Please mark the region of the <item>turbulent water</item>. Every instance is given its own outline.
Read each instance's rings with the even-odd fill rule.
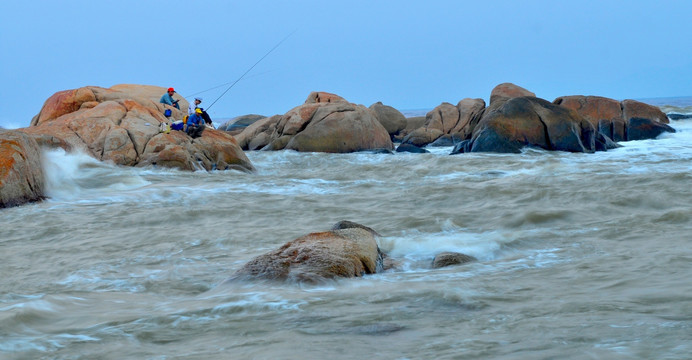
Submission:
[[[82,156],[47,151],[48,201],[0,211],[0,358],[15,359],[529,359],[689,359],[692,353],[692,119],[671,122],[678,131],[655,140],[624,142],[622,148],[590,155],[527,149],[523,154],[449,154],[451,148],[435,148],[431,154],[326,154],[289,152],[248,152],[258,172],[250,175],[233,171],[208,173],[114,167]],[[305,234],[325,230],[342,219],[370,226],[383,235],[379,246],[400,264],[397,269],[380,274],[313,285],[262,283],[221,284],[248,260]],[[432,256],[443,251],[457,251],[477,257],[476,263],[431,270]],[[691,108],[668,108],[683,114]]]

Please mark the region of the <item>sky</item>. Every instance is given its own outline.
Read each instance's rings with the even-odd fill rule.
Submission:
[[[0,30],[0,95],[7,108],[0,113],[0,128],[26,127],[52,93],[87,86],[109,87],[119,84],[141,84],[175,88],[182,97],[202,96],[211,116],[217,120],[246,114],[279,115],[303,103],[312,90],[336,93],[351,102],[368,106],[379,101],[400,110],[431,109],[443,102],[456,103],[463,98],[481,98],[488,101],[491,90],[500,83],[512,82],[549,101],[563,95],[597,95],[621,100],[665,97],[692,96],[692,1],[587,1],[576,1],[350,0],[144,1],[138,0],[98,1],[22,1],[4,2]]]

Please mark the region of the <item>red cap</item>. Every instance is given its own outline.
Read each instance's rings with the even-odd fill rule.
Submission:
[[[171,92],[175,92],[174,88],[170,87],[170,89],[169,87],[167,91],[169,92],[173,91]]]

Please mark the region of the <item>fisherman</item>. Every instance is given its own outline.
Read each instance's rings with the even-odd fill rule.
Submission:
[[[196,108],[200,108],[200,106],[199,106],[202,102],[202,98],[200,97],[195,97],[193,101],[189,103],[188,111],[188,115],[192,115],[194,113]]]
[[[200,137],[205,128],[204,121],[202,116],[203,112],[200,108],[196,108],[193,114],[189,115],[186,125],[186,132],[190,137],[195,138]]]
[[[199,105],[203,102],[201,97],[195,97],[193,102],[190,102],[190,104],[188,108],[188,114],[191,115],[195,112],[196,109],[201,109],[202,111],[202,117],[204,121],[207,126],[211,126],[213,129],[213,123],[208,113]]]
[[[161,96],[160,103],[161,103],[173,106],[178,109],[180,109],[179,104],[178,105],[179,100],[177,100],[173,99],[173,95],[175,92],[174,88],[170,87],[165,94]]]

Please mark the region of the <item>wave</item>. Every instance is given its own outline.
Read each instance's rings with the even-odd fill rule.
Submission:
[[[51,199],[57,201],[73,201],[101,195],[108,193],[140,188],[151,183],[137,173],[135,168],[124,168],[105,162],[101,162],[81,152],[68,153],[61,149],[43,150],[43,167],[46,183],[46,195]]]

